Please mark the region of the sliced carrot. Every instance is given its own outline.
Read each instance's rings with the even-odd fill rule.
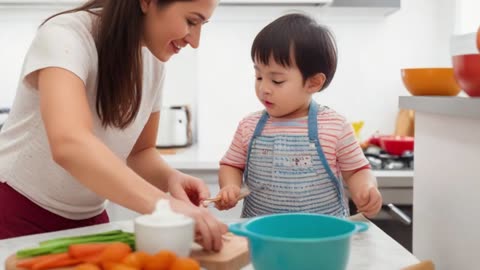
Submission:
[[[109,261],[104,262],[100,263],[102,269],[105,270],[113,270],[114,267],[117,263]]]
[[[51,254],[39,256],[28,259],[22,260],[18,262],[17,262],[16,266],[19,268],[26,268],[30,269],[34,266],[33,265],[37,263],[48,259],[59,258],[63,258],[65,253],[61,253],[57,254]]]
[[[78,244],[70,245],[68,249],[68,252],[72,258],[83,258],[98,254],[104,250],[107,246],[111,245],[111,243],[87,243],[83,244]]]
[[[113,268],[112,270],[141,270],[141,268],[137,268],[129,266],[126,265],[121,263],[117,263]]]
[[[119,262],[129,254],[132,252],[130,246],[124,243],[117,242],[119,243],[112,243],[105,248],[102,252],[98,254],[98,257],[92,257],[88,258],[91,262],[99,264],[105,262]]]
[[[103,269],[98,266],[94,264],[86,263],[79,265],[74,268],[74,270],[101,270]]]
[[[169,270],[199,270],[201,269],[200,265],[197,261],[193,259],[188,257],[183,257],[185,258],[178,258],[172,265]]]
[[[89,255],[91,256],[86,256],[82,258],[76,258],[82,261],[82,263],[91,264],[100,265],[100,253],[96,253],[98,254]]]
[[[138,252],[134,252],[126,256],[121,262],[122,263],[126,265],[140,269],[142,269],[145,265],[147,261],[147,260],[152,256],[145,252],[137,251]]]
[[[143,269],[146,270],[169,270],[171,266],[175,262],[177,258],[176,254],[170,251],[164,250],[165,251],[161,251],[154,255],[149,258],[148,259]]]
[[[68,253],[61,253],[60,256],[52,258],[44,258],[43,260],[39,261],[33,265],[31,269],[34,270],[41,270],[60,267],[76,265],[82,262],[80,260],[75,258],[71,258]]]
[[[102,269],[105,270],[141,270],[141,268],[132,267],[124,264],[123,263],[111,262],[103,262],[102,265]]]
[[[83,258],[79,258],[85,263],[90,263],[100,265],[104,262],[119,262],[125,257],[132,252],[130,246],[124,243],[116,242],[114,243],[110,243],[101,251],[95,254],[87,255]]]

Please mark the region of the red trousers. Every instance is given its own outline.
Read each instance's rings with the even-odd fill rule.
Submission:
[[[81,227],[109,222],[108,214],[105,210],[100,214],[92,218],[81,220],[73,220],[62,217],[46,210],[37,205],[13,189],[5,183],[0,183],[0,240],[13,237],[56,231]]]

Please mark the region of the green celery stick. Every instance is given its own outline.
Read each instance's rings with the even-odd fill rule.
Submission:
[[[100,242],[121,242],[129,238],[131,236],[123,234],[118,235],[97,236],[69,239],[65,239],[54,241],[40,245],[41,247],[44,246],[49,246],[68,245],[81,243]]]
[[[73,244],[89,243],[102,242],[123,242],[129,245],[134,249],[134,244],[135,240],[134,235],[135,234],[118,231],[111,235],[111,232],[98,234],[86,235],[74,237],[68,237],[58,238],[46,241],[43,241],[39,247],[25,249],[17,251],[17,257],[22,258],[30,257],[49,254],[65,252],[67,251],[69,246]]]
[[[84,235],[69,237],[64,237],[52,239],[40,242],[40,245],[42,245],[57,241],[64,240],[70,240],[87,237],[103,236],[116,235],[125,233],[121,230],[112,230],[114,231],[109,231],[101,233],[94,234]]]

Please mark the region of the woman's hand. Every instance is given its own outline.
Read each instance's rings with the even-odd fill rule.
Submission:
[[[199,207],[201,201],[206,199],[210,197],[210,193],[208,188],[206,184],[200,179],[183,173],[176,171],[168,178],[168,190],[172,196],[176,198],[192,204]]]
[[[216,208],[220,210],[227,210],[233,208],[237,204],[239,195],[240,195],[241,189],[239,186],[231,184],[223,187],[217,196],[221,198],[218,202],[215,203]]]
[[[216,219],[206,208],[193,206],[192,204],[175,198],[170,198],[170,204],[172,208],[175,212],[181,213],[194,219],[195,223],[195,234],[198,238],[199,244],[203,246],[207,250],[219,251],[222,247],[222,235],[226,233],[228,230],[227,226]]]

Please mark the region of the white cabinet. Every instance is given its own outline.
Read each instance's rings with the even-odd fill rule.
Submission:
[[[402,97],[399,104],[402,108],[415,110],[415,152],[413,245],[413,252],[415,256],[422,260],[426,259],[433,260],[439,270],[450,269],[477,270],[478,246],[480,242],[480,234],[478,227],[480,220],[478,213],[480,182],[479,160],[480,146],[480,100],[472,98],[448,97]]]

